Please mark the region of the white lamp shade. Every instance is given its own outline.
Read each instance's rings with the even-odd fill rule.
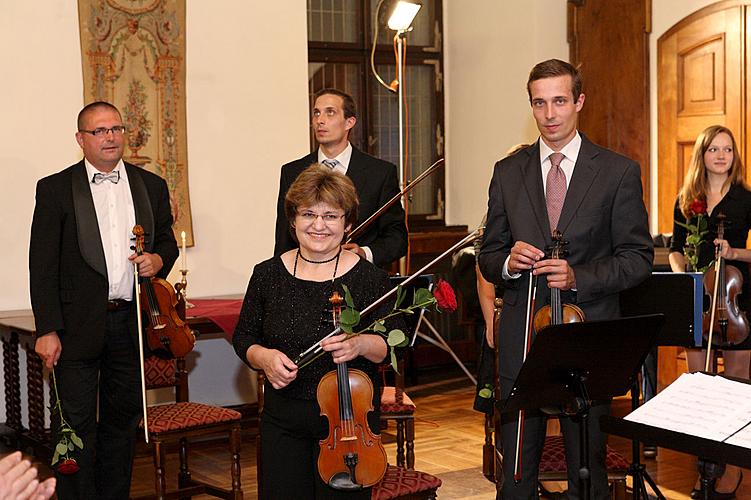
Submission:
[[[408,29],[421,7],[421,5],[411,2],[400,0],[396,6],[388,21],[388,27],[393,30],[399,31],[403,31]]]

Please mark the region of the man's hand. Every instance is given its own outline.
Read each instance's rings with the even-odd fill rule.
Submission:
[[[61,343],[57,334],[55,331],[53,331],[37,338],[35,345],[35,351],[42,359],[47,369],[52,369],[55,364],[56,366],[61,354]]]
[[[560,259],[548,259],[534,263],[533,275],[547,275],[547,280],[549,288],[557,288],[563,290],[568,290],[576,288],[576,284],[575,273],[566,260]]]
[[[364,250],[358,245],[354,243],[348,243],[342,246],[342,248],[346,250],[348,250],[357,254],[363,259],[367,259],[367,256]]]
[[[508,262],[508,274],[513,275],[532,268],[534,264],[545,256],[544,252],[529,244],[522,241],[516,241],[511,250]]]
[[[138,264],[139,276],[144,277],[151,277],[156,275],[160,271],[163,266],[163,262],[161,257],[159,254],[143,252],[140,256],[135,253],[128,257],[129,260]]]

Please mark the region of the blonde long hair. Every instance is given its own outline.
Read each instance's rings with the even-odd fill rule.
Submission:
[[[699,134],[694,145],[691,162],[678,196],[678,205],[684,216],[688,218],[691,214],[689,208],[692,202],[697,199],[706,201],[707,179],[706,168],[703,157],[713,140],[721,133],[726,133],[731,139],[733,150],[733,160],[728,177],[722,187],[723,191],[736,184],[745,186],[743,175],[743,166],[734,136],[728,128],[720,125],[714,125],[707,128]]]

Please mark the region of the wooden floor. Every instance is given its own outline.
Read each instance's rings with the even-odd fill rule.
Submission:
[[[438,493],[440,499],[495,499],[495,488],[482,474],[483,415],[472,409],[474,390],[465,379],[456,379],[408,389],[417,406],[415,453],[416,457],[416,469],[438,476],[444,482]],[[645,461],[648,472],[668,499],[686,499],[696,478],[694,459],[684,454],[660,448],[657,458]],[[202,445],[192,451],[192,472],[195,477],[206,477],[229,486],[229,454],[225,445]],[[243,443],[242,456],[242,482],[245,498],[252,499],[257,497],[254,439]],[[150,456],[136,459],[131,494],[135,496],[153,492],[153,468]],[[627,457],[631,457],[630,444],[627,440],[611,437],[610,444]],[[393,459],[396,454],[392,428],[383,433],[388,456]],[[751,499],[751,473],[747,474],[736,498]],[[175,486],[177,456],[170,455],[168,465],[168,486]],[[628,401],[622,400],[614,403],[614,414],[627,412]],[[562,485],[552,484],[553,490]]]

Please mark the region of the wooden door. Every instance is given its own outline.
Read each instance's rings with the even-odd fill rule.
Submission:
[[[744,50],[746,7],[743,2],[731,1],[714,4],[691,15],[679,22],[658,40],[658,207],[658,224],[660,232],[671,232],[673,224],[673,207],[691,157],[694,142],[698,134],[708,126],[716,124],[724,125],[734,132],[742,153],[745,149],[745,95]]]
[[[690,161],[694,143],[698,134],[708,126],[716,124],[724,125],[733,131],[743,160],[746,165],[748,110],[746,86],[751,68],[747,69],[751,45],[747,41],[751,24],[751,1],[729,0],[713,4],[686,17],[661,36],[657,45],[658,69],[658,224],[660,232],[672,232],[674,203]],[[660,347],[658,384],[661,389],[687,370],[681,349],[673,347]]]

